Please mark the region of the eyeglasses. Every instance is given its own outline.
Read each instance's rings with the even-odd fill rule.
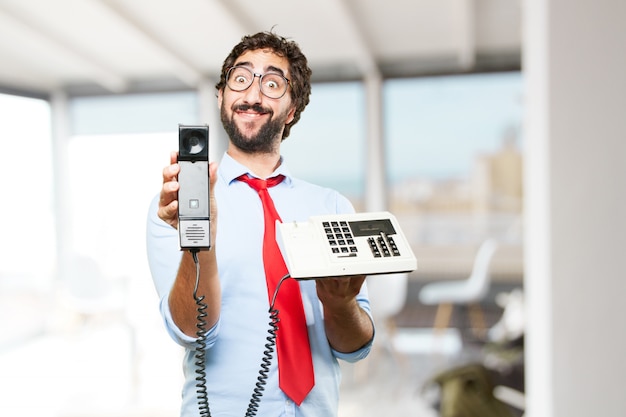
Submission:
[[[259,76],[260,89],[261,93],[269,98],[276,99],[283,97],[287,90],[290,80],[277,73],[271,72],[263,74],[255,73],[247,67],[241,66],[234,66],[229,69],[226,75],[226,82],[228,87],[234,91],[243,91],[249,88],[252,84],[255,78]]]

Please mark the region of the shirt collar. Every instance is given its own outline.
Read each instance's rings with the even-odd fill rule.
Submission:
[[[219,168],[219,172],[218,174],[226,184],[230,184],[243,174],[248,174],[253,177],[260,178],[255,174],[249,168],[233,159],[228,153],[224,153]],[[291,175],[284,161],[284,158],[281,156],[279,165],[276,169],[270,176],[271,177],[278,175],[284,175],[286,179],[282,182],[291,186],[292,180]]]

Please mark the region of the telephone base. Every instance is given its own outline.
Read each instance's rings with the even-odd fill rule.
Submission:
[[[417,267],[417,261],[395,217],[389,211],[388,212],[362,213],[313,216],[306,222],[277,223],[277,240],[291,277],[300,280],[359,275],[402,273],[414,271]]]

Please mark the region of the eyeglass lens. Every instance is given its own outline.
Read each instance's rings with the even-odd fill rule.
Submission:
[[[253,82],[256,76],[260,76],[260,84],[261,92],[268,97],[273,98],[280,98],[285,94],[288,83],[287,79],[276,73],[268,73],[261,75],[255,74],[249,69],[245,67],[234,67],[229,70],[227,82],[228,87],[235,91],[242,91],[247,89]]]

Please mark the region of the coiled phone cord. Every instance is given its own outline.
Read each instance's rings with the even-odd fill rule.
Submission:
[[[200,270],[198,255],[198,250],[190,250],[196,267],[196,277],[193,295],[198,311],[196,328],[198,327],[195,352],[196,378],[197,397],[199,413],[201,417],[211,417],[206,386],[206,320],[205,322],[207,304],[203,302],[205,295],[198,296],[197,292],[199,284]],[[256,416],[268,377],[274,350],[278,328],[279,318],[279,310],[275,309],[275,302],[280,288],[283,282],[290,277],[289,273],[281,278],[276,287],[269,308],[270,319],[267,340],[257,381],[246,412],[245,417],[252,417]]]
[[[269,308],[270,318],[267,340],[261,366],[253,394],[252,395],[245,417],[252,417],[256,416],[265,387],[268,378],[269,370],[273,356],[274,348],[276,345],[276,340],[278,328],[278,324],[280,320],[278,316],[279,310],[275,309],[275,303],[279,289],[282,284],[291,275],[287,274],[279,281],[275,289]]]
[[[206,310],[208,306],[203,302],[205,295],[198,296],[197,292],[199,284],[200,269],[197,250],[191,250],[196,269],[196,276],[193,296],[197,306],[197,321],[196,326],[197,328],[196,337],[197,335],[195,352],[196,378],[196,387],[199,415],[202,417],[211,417],[208,400],[206,382],[206,373],[205,369],[206,359],[206,328],[207,322],[204,320],[207,315]]]

